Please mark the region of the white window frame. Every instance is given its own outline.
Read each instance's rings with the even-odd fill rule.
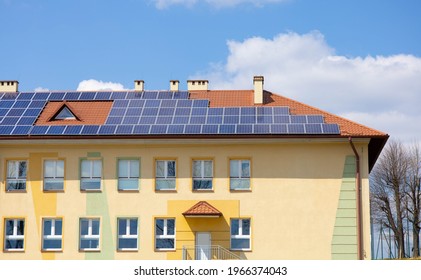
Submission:
[[[230,176],[230,190],[250,190],[251,188],[251,160],[249,159],[230,159],[230,168],[229,172]],[[248,188],[233,188],[232,180],[239,180],[242,182],[248,182]],[[232,176],[231,172],[232,172],[231,168],[231,164],[233,161],[237,161],[238,163],[238,170],[239,174],[236,174],[239,176]],[[242,163],[244,162],[248,162],[248,169],[249,176],[243,176],[242,171]]]
[[[79,228],[80,226],[79,234],[80,238],[79,239],[79,250],[82,251],[100,251],[101,243],[100,244],[101,226],[101,222],[99,218],[80,218],[80,223]],[[82,248],[82,240],[98,240],[98,247],[96,248]],[[84,221],[88,221],[88,234],[84,235],[82,235],[82,222]],[[93,221],[98,221],[98,234],[94,234],[92,233],[93,229]]]
[[[44,168],[43,187],[44,191],[63,191],[64,189],[64,176],[65,170],[64,172],[65,167],[65,163],[64,160],[58,159],[48,159],[44,160]],[[53,162],[54,164],[54,173],[55,173],[53,177],[46,177],[46,163],[48,162]],[[46,183],[50,182],[48,181],[54,181],[62,183],[62,187],[59,189],[46,188]],[[57,173],[57,163],[59,162],[63,162],[63,177],[58,176]]]
[[[249,218],[240,218],[238,219],[231,219],[230,230],[230,249],[234,251],[250,251],[251,249],[251,219]],[[232,248],[232,240],[234,239],[248,239],[249,241],[249,248]],[[231,233],[232,223],[234,220],[238,221],[238,225],[239,229],[238,230],[238,234],[234,235]],[[243,221],[248,219],[250,228],[249,229],[249,234],[243,234]]]
[[[63,234],[63,219],[61,218],[44,218],[43,220],[42,227],[43,225],[42,250],[45,251],[62,251],[63,246],[62,239],[62,234],[56,234],[57,230],[56,223],[57,221],[61,221],[61,231]],[[61,244],[60,248],[45,248],[44,243],[47,240],[60,240]],[[45,222],[47,221],[51,221],[51,225],[50,232],[51,232],[48,236],[45,232]]]
[[[117,163],[118,171],[118,190],[121,191],[134,191],[139,189],[140,168],[140,160],[138,159],[130,159],[120,158],[122,159],[118,159]],[[122,186],[121,185],[122,182],[124,182],[124,180],[137,180],[137,188],[134,189],[130,188],[126,188]],[[128,172],[128,176],[123,177],[123,176],[120,175],[120,162],[124,162],[122,161],[127,161],[128,165],[128,169],[127,167]],[[131,165],[132,165],[134,161],[136,161],[139,167],[138,173],[137,176],[132,176],[131,171]]]
[[[192,186],[194,191],[206,191],[213,190],[213,160],[209,159],[205,159],[203,160],[193,160],[192,165],[192,180],[193,186]],[[205,189],[195,188],[195,181],[210,181],[211,183],[211,188],[207,189]],[[211,177],[205,176],[205,162],[211,162]],[[200,162],[200,177],[194,176],[194,166],[195,162]]]
[[[20,252],[24,251],[25,247],[25,229],[26,223],[24,218],[6,218],[4,221],[4,251],[11,252]],[[9,240],[13,241],[17,241],[22,240],[22,248],[6,248],[7,246],[6,245]],[[11,235],[7,235],[7,225],[9,221],[13,221],[13,231]],[[23,223],[23,233],[22,235],[18,234],[18,223],[22,221]]]
[[[172,190],[176,190],[176,184],[177,166],[177,162],[174,158],[169,160],[156,160],[155,163],[155,190],[160,191]],[[158,183],[161,181],[173,181],[174,183],[174,187],[172,188],[158,188]],[[158,162],[163,162],[165,163],[164,168],[164,176],[158,176]],[[172,176],[168,175],[168,163],[170,162],[174,162],[174,176]]]
[[[160,251],[171,251],[175,250],[176,246],[176,219],[174,218],[156,218],[155,221],[155,250]],[[172,248],[158,248],[157,245],[157,240],[159,239],[172,239],[174,240],[173,245],[174,243],[174,247]],[[163,220],[163,233],[162,235],[158,235],[156,231],[157,221],[159,220]],[[168,220],[173,220],[174,222],[174,234],[168,234]]]
[[[28,162],[27,160],[26,160],[7,160],[6,163],[6,190],[7,192],[22,191],[26,191],[27,183]],[[9,185],[10,181],[16,181],[20,183],[24,183],[25,187],[26,188],[20,189],[9,188]],[[17,171],[17,175],[13,177],[9,177],[9,163],[12,163]],[[25,177],[19,177],[19,167],[22,162],[25,162]]]
[[[139,234],[139,219],[137,218],[118,218],[117,222],[118,228],[117,234],[118,232],[117,249],[120,251],[136,251],[138,250],[139,242],[138,238]],[[119,242],[122,238],[122,240],[127,239],[136,239],[136,248],[122,248],[119,246]],[[130,234],[131,230],[132,230],[131,225],[131,220],[136,220],[136,234]],[[120,234],[120,221],[125,221],[125,234]]]
[[[82,159],[80,163],[80,169],[81,167],[80,176],[80,189],[83,191],[100,191],[102,187],[103,166],[101,159]],[[89,181],[87,180],[98,180],[99,182],[99,188],[92,189],[84,187],[83,185],[85,181]],[[101,173],[99,177],[93,175],[94,167],[94,163],[99,161],[101,169]],[[82,168],[83,164],[85,161],[89,162],[89,176],[87,177],[83,177],[83,172]]]

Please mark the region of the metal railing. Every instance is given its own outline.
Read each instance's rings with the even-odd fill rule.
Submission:
[[[244,259],[239,255],[230,251],[222,246],[216,245],[212,245],[208,246],[183,246],[182,252],[183,260],[240,260]]]

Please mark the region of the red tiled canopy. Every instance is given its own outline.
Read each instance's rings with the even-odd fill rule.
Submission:
[[[217,209],[205,201],[200,201],[194,205],[189,209],[183,213],[182,214],[186,217],[196,217],[201,216],[214,217],[218,217],[222,216],[222,213]]]

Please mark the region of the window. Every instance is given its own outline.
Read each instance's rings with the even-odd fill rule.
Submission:
[[[64,161],[62,160],[45,160],[44,163],[44,190],[49,191],[64,190]]]
[[[193,190],[212,190],[213,167],[213,161],[211,160],[194,160],[193,163]]]
[[[139,160],[131,160],[121,159],[119,160],[118,161],[118,190],[138,190],[139,174]]]
[[[27,161],[11,160],[7,162],[7,170],[6,189],[7,191],[26,190],[26,186],[27,166]]]
[[[230,186],[231,190],[249,190],[250,188],[250,160],[230,160]]]
[[[7,251],[23,251],[24,249],[24,234],[25,220],[23,219],[5,219],[5,223],[4,246],[4,250]]]
[[[100,160],[82,160],[81,163],[81,190],[100,190],[101,188],[102,165],[102,161]]]
[[[155,222],[155,248],[158,250],[171,250],[175,249],[175,219],[156,219]]]
[[[80,219],[80,250],[85,251],[98,251],[100,247],[99,248],[100,234],[100,220],[97,218],[84,218]]]
[[[250,219],[231,219],[231,250],[250,250],[251,248],[250,235]]]
[[[119,218],[118,221],[118,250],[137,250],[138,248],[138,219],[136,218]]]
[[[43,233],[42,246],[42,250],[47,251],[60,251],[62,248],[62,220],[61,218],[53,219],[49,218],[47,219],[43,219]]]
[[[177,163],[173,160],[157,160],[156,163],[156,187],[155,185],[156,190],[175,190],[176,164]]]
[[[63,106],[63,107],[60,112],[56,115],[54,119],[57,120],[73,120],[78,119],[75,116],[67,106]]]

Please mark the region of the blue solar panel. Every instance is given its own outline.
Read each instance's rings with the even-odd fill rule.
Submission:
[[[254,107],[242,107],[241,110],[241,115],[255,115],[256,113],[256,108]]]
[[[220,125],[219,128],[219,134],[231,134],[235,133],[235,125]]]
[[[254,125],[254,133],[261,134],[266,134],[270,133],[270,125],[259,124],[255,124],[257,125]]]
[[[33,98],[33,100],[47,100],[50,94],[51,93],[45,92],[39,92],[35,93],[35,94]]]
[[[223,113],[223,108],[209,108],[208,111],[208,115],[221,115],[222,117]]]
[[[162,100],[146,100],[145,107],[150,107],[148,108],[157,107],[155,108],[160,107],[161,101]]]
[[[243,125],[237,125],[237,133],[240,134],[249,134],[253,133],[253,125],[247,124]]]
[[[175,113],[176,116],[185,116],[185,115],[189,116],[191,112],[191,108],[176,108]]]
[[[136,134],[149,134],[150,128],[152,126],[148,125],[138,125],[134,126],[134,128],[133,133]]]
[[[274,123],[290,123],[290,116],[285,115],[277,116],[275,114],[274,119]]]
[[[194,101],[190,100],[178,100],[177,103],[177,107],[192,107],[192,102]]]
[[[340,134],[340,130],[338,125],[336,124],[322,124],[323,133],[326,134]]]
[[[49,126],[33,126],[32,131],[31,129],[30,134],[37,135],[44,135],[46,133],[49,128]]]
[[[64,97],[64,100],[78,100],[80,95],[80,92],[67,92]]]
[[[4,117],[2,123],[1,121],[1,125],[13,125],[17,124],[17,123],[19,119],[19,117]]]
[[[28,109],[24,112],[23,116],[30,116],[37,117],[40,113],[43,110],[40,108],[38,109]]]
[[[60,101],[64,99],[65,93],[63,92],[52,92],[50,95],[49,100],[52,101]]]
[[[286,125],[288,126],[288,133],[291,134],[304,134],[305,132],[304,125],[302,124],[290,124]]]
[[[11,133],[15,126],[6,126],[0,125],[0,134],[3,135],[9,135]]]
[[[259,107],[255,108],[257,109],[257,115],[273,115],[273,111],[272,109],[274,108],[270,107]]]
[[[19,100],[15,102],[13,106],[13,108],[27,108],[30,102],[29,100],[23,100],[19,101]]]
[[[175,108],[177,101],[175,100],[162,100],[161,105],[161,107],[172,107],[170,108],[174,107]]]
[[[285,124],[272,124],[271,127],[271,133],[274,134],[287,134],[288,132],[287,125]]]
[[[208,116],[207,119],[207,124],[221,124],[222,122],[223,117],[221,116]]]
[[[269,124],[273,123],[273,119],[272,115],[257,115],[257,120],[256,118],[257,123],[262,124]]]
[[[239,122],[239,116],[229,116],[225,115],[223,121],[224,124],[238,124]]]
[[[21,116],[25,110],[26,109],[10,109],[7,115],[8,116]]]
[[[156,118],[157,117],[152,117],[142,116],[139,121],[139,124],[155,124]]]
[[[184,131],[184,125],[170,125],[168,128],[168,129],[167,133],[174,134],[182,134]]]
[[[273,110],[274,115],[289,115],[289,107],[274,107]]]
[[[143,94],[143,98],[146,99],[157,99],[158,92],[150,91],[145,91]]]
[[[132,99],[131,101],[130,99],[129,107],[143,107],[145,103],[145,100],[136,99]]]
[[[254,116],[248,115],[244,115],[246,116],[241,116],[240,121],[240,123],[245,124],[251,124],[256,123],[256,117]]]
[[[115,108],[111,109],[111,110],[109,114],[109,116],[124,116],[126,111],[126,108]]]
[[[217,134],[218,132],[218,125],[203,125],[202,128],[202,133],[207,134]]]
[[[32,101],[29,106],[28,108],[44,108],[44,107],[46,103],[45,101]]]
[[[307,134],[321,134],[322,132],[322,128],[321,124],[305,124],[305,129]]]
[[[178,91],[174,92],[173,97],[173,99],[187,99],[189,97],[189,93],[187,92],[179,91],[177,92]]]
[[[16,93],[5,93],[2,97],[3,100],[8,99],[14,99],[12,100],[16,99],[17,95]]]
[[[173,122],[173,124],[188,124],[189,120],[189,117],[176,117],[178,116],[174,117]]]
[[[122,124],[137,124],[139,123],[139,119],[141,118],[137,117],[125,117],[123,120]]]
[[[79,98],[79,100],[94,100],[95,98],[96,92],[82,92]]]
[[[164,92],[159,92],[157,98],[160,99],[172,99],[172,93],[170,92],[162,91]]]
[[[20,100],[31,100],[35,94],[34,92],[30,92],[26,93],[27,92],[22,92],[18,95],[17,99]]]
[[[290,116],[291,122],[292,123],[307,123],[307,120],[305,115],[292,115]]]
[[[118,128],[117,129],[115,133],[118,134],[131,134],[134,128],[134,126],[132,125],[120,125],[116,127]]]
[[[168,126],[166,125],[152,125],[151,127],[150,134],[165,134],[167,130]]]
[[[307,122],[310,123],[319,123],[319,124],[324,122],[324,120],[323,116],[319,115],[308,115],[307,118]]]
[[[128,106],[129,100],[114,100],[113,103],[113,108],[123,107],[126,108]]]
[[[90,135],[97,134],[98,130],[99,130],[99,126],[97,125],[85,125],[82,129],[81,134],[84,135]]]
[[[191,114],[194,115],[206,116],[207,112],[207,108],[193,108]]]
[[[83,126],[79,125],[76,125],[72,126],[67,126],[63,134],[70,135],[76,135],[80,134],[81,130],[82,130]]]
[[[97,92],[96,96],[96,100],[109,100],[111,96],[111,92]]]
[[[28,125],[26,126],[15,126],[15,127],[12,133],[10,134],[15,135],[27,135],[32,127],[33,126]]]
[[[193,100],[193,107],[208,107],[209,105],[209,101],[207,100]]]
[[[45,133],[47,134],[52,135],[61,135],[64,131],[66,127],[67,126],[50,126],[49,130]]]
[[[156,122],[156,124],[171,124],[173,120],[173,117],[167,116],[163,117],[157,117]]]
[[[160,116],[170,116],[174,115],[175,108],[160,108],[158,114]]]
[[[107,122],[106,120],[106,124],[121,124],[123,119],[123,117],[122,116],[118,116],[116,117],[108,117]]]
[[[233,108],[225,108],[224,116],[225,114],[225,116],[228,115],[233,115],[238,116],[240,113],[240,108],[236,107],[231,107]]]
[[[142,112],[142,108],[138,108],[140,107],[136,108],[128,108],[126,114],[126,116],[140,116]]]
[[[203,116],[196,117],[192,116],[190,119],[190,124],[204,124],[206,121],[206,117],[201,117]]]
[[[188,134],[200,134],[201,132],[201,125],[186,125],[185,128],[185,132],[183,133]]]
[[[11,108],[15,101],[9,101],[11,100],[5,101],[2,100],[0,103],[0,108],[7,108],[7,109]]]
[[[21,117],[17,124],[18,125],[31,125],[35,122],[36,118],[37,117]]]
[[[114,125],[104,125],[100,127],[98,134],[114,134],[115,130],[116,130],[116,126]]]
[[[127,92],[112,92],[111,97],[111,99],[126,99]]]
[[[144,108],[142,112],[142,116],[156,116],[158,112],[158,108]]]

